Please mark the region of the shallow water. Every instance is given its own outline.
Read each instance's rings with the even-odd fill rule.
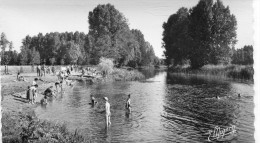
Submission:
[[[253,85],[249,84],[226,81],[222,81],[214,79],[206,79],[169,74],[165,72],[160,72],[150,71],[149,73],[145,72],[148,78],[144,81],[103,83],[89,85],[91,84],[83,82],[79,82],[72,88],[68,88],[65,94],[50,102],[46,108],[42,107],[37,107],[36,112],[39,118],[46,119],[53,121],[61,121],[67,123],[70,129],[77,129],[84,134],[96,142],[206,142],[209,136],[208,132],[218,126],[223,127],[229,127],[235,125],[238,136],[230,141],[235,142],[245,142],[247,143],[254,142],[254,115],[253,110],[254,106],[253,97],[254,96]],[[111,105],[111,119],[112,125],[108,128],[105,127],[105,117],[103,113],[103,104],[102,97],[107,96]],[[132,114],[127,115],[124,108],[128,93],[131,93]],[[95,107],[91,107],[90,102],[90,94],[94,94],[99,103]],[[239,92],[243,96],[240,98],[236,97]],[[219,100],[215,99],[214,96],[220,96]]]

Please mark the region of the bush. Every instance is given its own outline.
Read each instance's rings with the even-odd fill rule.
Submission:
[[[99,71],[102,71],[100,72],[105,73],[105,75],[109,74],[113,72],[114,64],[112,59],[102,57],[101,56],[100,61],[98,65]]]

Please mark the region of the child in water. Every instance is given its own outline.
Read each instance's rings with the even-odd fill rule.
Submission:
[[[46,94],[42,100],[41,101],[42,106],[43,105],[47,105],[48,104],[47,101],[47,97]]]
[[[131,103],[130,95],[129,93],[128,98],[126,102],[126,105],[125,106],[128,113],[131,113],[131,108],[130,101]]]
[[[63,81],[62,80],[60,81],[55,82],[55,85],[57,93],[59,92],[58,87],[59,86],[62,92],[62,87]]]
[[[110,118],[111,114],[110,109],[110,104],[108,102],[108,98],[106,97],[104,97],[105,102],[105,106],[106,120],[106,124],[107,126],[111,125]]]
[[[97,105],[97,101],[95,101],[95,99],[93,95],[91,95],[91,104],[93,107],[96,103]]]

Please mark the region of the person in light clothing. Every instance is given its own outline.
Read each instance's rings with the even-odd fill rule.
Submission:
[[[128,98],[126,102],[125,109],[126,107],[127,113],[131,114],[129,113],[131,113],[131,108],[130,101],[131,103],[130,95],[129,93]]]
[[[33,82],[32,81],[32,86],[33,86],[37,84],[38,78],[35,78]]]
[[[108,98],[106,97],[104,97],[105,102],[105,106],[106,120],[106,124],[107,126],[111,125],[110,119],[111,115],[110,108],[110,104],[108,102]]]

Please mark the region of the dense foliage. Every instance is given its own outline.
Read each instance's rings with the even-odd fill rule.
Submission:
[[[243,48],[235,50],[236,49],[233,49],[232,64],[247,65],[252,65],[254,63],[253,56],[253,46],[251,45],[247,45],[243,47]]]
[[[130,29],[128,25],[127,20],[122,13],[120,13],[112,4],[108,4],[104,5],[99,5],[91,11],[90,10],[88,18],[89,26],[89,33],[87,34],[80,32],[66,32],[62,33],[54,32],[48,33],[44,35],[40,33],[36,36],[27,36],[23,39],[19,61],[15,62],[23,65],[44,63],[47,64],[94,64],[98,64],[101,57],[109,58],[113,59],[115,65],[119,67],[124,66],[130,66],[134,67],[141,66],[157,65],[160,64],[160,60],[154,54],[153,48],[149,42],[145,41],[144,37],[141,31],[136,29]],[[5,45],[0,47],[4,49]]]
[[[5,34],[3,33],[1,33],[0,45],[1,49],[1,65],[16,65],[20,62],[20,58],[18,52],[15,50],[13,50],[14,46],[13,48],[13,43],[8,41],[8,40]],[[8,48],[10,49],[7,49]]]
[[[163,34],[163,46],[165,49],[166,64],[171,65],[179,65],[185,62],[189,61],[192,68],[200,68],[204,65],[209,64],[229,64],[231,61],[232,49],[236,43],[236,27],[237,23],[234,15],[230,13],[229,7],[224,6],[220,0],[213,2],[213,0],[200,0],[198,4],[194,7],[189,10],[186,8],[181,8],[174,14],[170,16],[167,22],[163,24],[164,31]]]

